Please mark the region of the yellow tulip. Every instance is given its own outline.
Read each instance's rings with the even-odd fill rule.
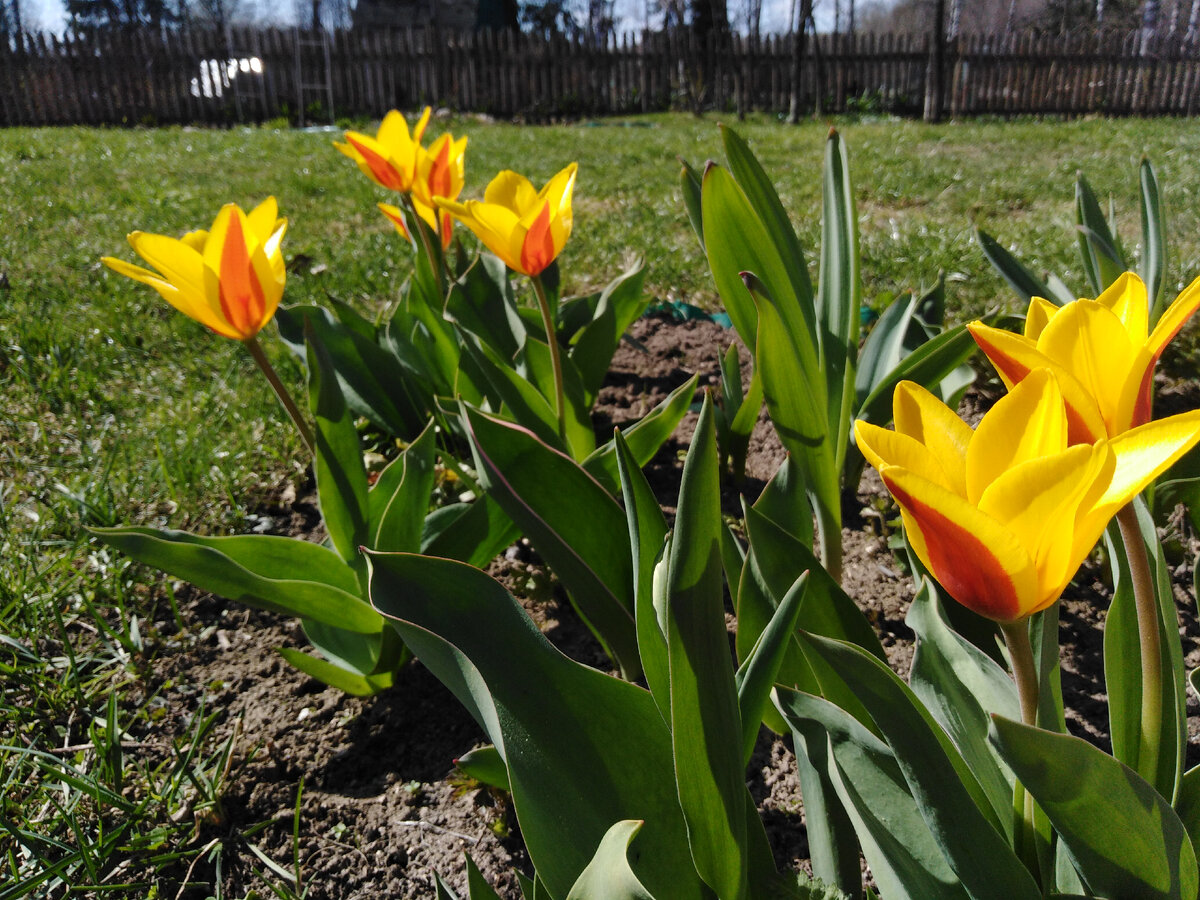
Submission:
[[[430,208],[434,205],[433,198],[438,197],[456,201],[464,186],[464,159],[467,137],[455,140],[448,132],[437,138],[427,151],[421,153],[413,186],[413,198],[420,204]]]
[[[223,206],[209,231],[196,230],[179,239],[136,231],[127,236],[132,248],[159,272],[155,272],[110,256],[101,260],[112,270],[154,287],[174,307],[222,336],[250,342],[276,313],[287,273],[280,245],[288,223],[278,217],[275,197],[269,197],[247,215],[235,203]]]
[[[404,193],[412,192],[422,153],[420,142],[431,114],[431,109],[426,107],[411,134],[403,115],[394,109],[385,116],[375,137],[352,131],[345,132],[346,144],[334,142],[337,149],[355,161],[366,175],[382,187]]]
[[[1200,440],[1200,410],[1139,426],[1112,439],[1071,446],[1068,441],[1069,422],[1062,391],[1052,372],[1040,368],[1030,373],[985,415],[974,431],[936,397],[912,382],[902,382],[894,394],[895,432],[860,421],[855,426],[857,444],[900,505],[906,533],[914,552],[953,598],[975,612],[1006,625],[1018,621],[1053,604],[1100,537],[1112,515]]]
[[[410,235],[401,210],[392,204],[378,203],[378,207],[406,240],[412,242],[412,236]],[[413,205],[418,215],[435,231],[439,231],[434,210],[414,198]],[[441,219],[440,235],[443,249],[448,249],[452,239],[452,217],[443,211],[440,215]]]
[[[1127,271],[1095,300],[1079,299],[1060,308],[1041,298],[1032,299],[1022,336],[974,322],[968,328],[1010,389],[1036,368],[1048,368],[1057,376],[1067,405],[1072,443],[1091,443],[1102,437],[1113,437],[1150,421],[1154,366],[1165,348],[1200,305],[1200,278],[1192,282],[1167,309],[1153,330],[1149,331],[1147,291],[1138,275]]]
[[[524,176],[511,171],[502,171],[486,187],[484,201],[469,200],[464,203],[439,198],[434,201],[439,208],[451,213],[473,231],[483,244],[513,270],[529,276],[537,276],[551,264],[563,249],[572,229],[572,194],[578,163],[572,163],[555,175],[539,192]]]

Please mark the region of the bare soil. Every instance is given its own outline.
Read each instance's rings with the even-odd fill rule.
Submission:
[[[198,715],[220,711],[219,732],[235,740],[220,810],[197,817],[195,843],[224,842],[219,872],[213,854],[204,854],[172,884],[160,883],[160,896],[196,897],[268,894],[259,873],[265,868],[246,842],[289,869],[299,860],[302,882],[312,900],[433,897],[435,871],[465,898],[465,853],[469,853],[502,898],[520,897],[513,870],[531,870],[506,799],[460,775],[453,760],[485,741],[482,732],[451,696],[419,663],[409,664],[392,690],[367,700],[346,696],[290,668],[275,648],[305,646],[297,623],[186,588],[177,594],[186,628],[158,648],[146,689],[166,709],[152,736],[160,743],[189,734]],[[639,417],[695,372],[705,387],[718,383],[718,357],[736,336],[714,323],[651,317],[636,322],[631,334],[648,353],[624,344],[615,359],[595,412],[598,435]],[[903,621],[913,589],[883,538],[879,483],[869,471],[856,502],[846,510],[844,586],[866,611],[898,672],[908,672],[914,637]],[[1103,747],[1108,741],[1101,656],[1102,628],[1109,597],[1104,566],[1088,563],[1062,602],[1062,640],[1069,729]],[[780,867],[803,868],[807,855],[802,805],[789,742],[763,734],[748,776]],[[531,547],[522,542],[495,562],[488,571],[519,597],[547,636],[572,657],[607,670],[609,662],[568,604],[546,587],[547,577]],[[312,537],[319,523],[309,485],[281,484],[259,511],[261,530]],[[1200,666],[1200,629],[1190,593],[1191,563],[1200,545],[1179,516],[1175,580],[1188,667]],[[697,418],[692,412],[646,470],[663,506],[674,513],[682,459]],[[754,433],[745,492],[753,499],[784,458],[783,450],[764,417]],[[984,385],[964,402],[964,412],[978,416],[998,395],[998,385]],[[1189,765],[1200,760],[1195,698],[1189,699]],[[300,799],[297,854],[292,841],[297,795]],[[726,491],[727,511],[737,512],[737,493]],[[262,822],[266,826],[246,839],[247,830]]]

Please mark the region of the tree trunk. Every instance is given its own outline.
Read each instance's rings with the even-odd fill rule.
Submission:
[[[935,123],[941,120],[944,71],[945,25],[946,0],[935,0],[935,10],[932,34],[932,42],[927,70],[924,122]]]
[[[801,0],[799,21],[793,35],[791,79],[788,122],[795,125],[800,121],[801,87],[806,34],[808,22],[812,15],[812,0]]]

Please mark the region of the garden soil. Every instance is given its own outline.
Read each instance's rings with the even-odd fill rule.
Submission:
[[[346,696],[289,667],[275,649],[306,646],[297,622],[243,607],[185,587],[176,593],[185,628],[157,647],[147,690],[165,710],[146,746],[186,743],[199,717],[217,713],[216,730],[233,748],[227,764],[217,764],[221,801],[215,809],[196,803],[193,848],[205,849],[160,886],[159,897],[270,896],[266,882],[285,883],[264,861],[295,870],[310,900],[434,897],[436,872],[465,899],[467,853],[502,898],[520,897],[514,870],[531,872],[512,809],[506,798],[463,776],[453,760],[486,741],[480,729],[444,688],[417,662],[406,667],[391,690],[367,699]],[[617,354],[595,411],[598,436],[641,416],[695,373],[704,388],[718,384],[718,357],[736,337],[713,322],[649,317],[638,321]],[[908,673],[914,637],[903,621],[913,587],[886,543],[887,520],[895,514],[870,470],[855,501],[847,504],[845,587],[866,611],[898,673]],[[1109,595],[1102,565],[1089,561],[1067,593],[1062,609],[1063,679],[1070,731],[1106,748],[1108,741],[1101,655],[1103,621]],[[779,867],[795,869],[807,866],[803,811],[790,744],[763,731],[748,773],[748,783],[762,814]],[[493,563],[489,571],[521,601],[547,637],[570,656],[607,671],[612,667],[524,541]],[[257,530],[320,540],[311,485],[282,483],[257,510]],[[1189,594],[1192,560],[1200,546],[1181,515],[1168,542],[1177,557],[1174,573],[1188,668],[1200,666],[1200,630]],[[697,419],[692,411],[646,471],[668,515],[674,513],[683,458]],[[753,500],[785,456],[764,416],[752,437],[744,493]],[[976,418],[999,396],[999,384],[983,383],[964,400],[963,414]],[[1196,700],[1189,697],[1189,765],[1200,761]],[[1193,408],[1200,402],[1168,386],[1163,401]],[[726,512],[738,513],[738,491],[725,490]]]

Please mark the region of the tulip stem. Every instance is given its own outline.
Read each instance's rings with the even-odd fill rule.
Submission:
[[[544,286],[539,275],[532,275],[531,279],[539,305],[550,351],[556,396],[556,410],[559,436],[566,444],[566,416],[561,357],[560,350],[551,310]]]
[[[418,233],[427,258],[438,279],[440,291],[444,292],[446,275],[443,267],[439,262],[426,230],[424,221],[419,214],[410,194],[404,194],[404,201],[412,217],[413,229]],[[440,211],[434,208],[435,221],[440,221]]]
[[[315,445],[311,430],[293,399],[275,371],[255,336],[243,342],[262,371],[283,406],[296,426],[310,455],[315,455]]]
[[[1030,727],[1036,727],[1039,702],[1039,680],[1030,642],[1028,619],[1000,625],[1009,653],[1011,666],[1018,693],[1022,722]],[[1037,878],[1041,869],[1038,862],[1036,828],[1034,818],[1034,799],[1018,780],[1014,789],[1015,847],[1018,857],[1022,859],[1031,873]]]
[[[1140,775],[1152,784],[1156,782],[1162,724],[1162,680],[1159,606],[1149,565],[1147,551],[1138,522],[1136,510],[1132,502],[1122,508],[1116,515],[1129,564],[1139,631],[1141,666],[1141,714],[1137,769]]]

